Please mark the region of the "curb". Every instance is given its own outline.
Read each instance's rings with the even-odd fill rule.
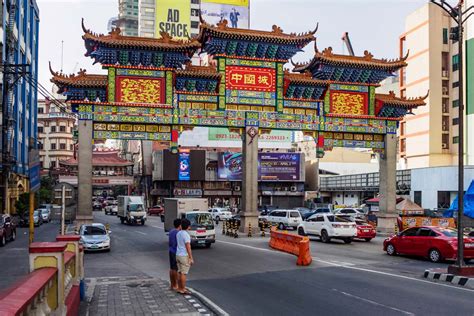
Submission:
[[[437,272],[436,272],[429,270],[425,270],[424,274],[424,278],[452,283],[452,284],[474,289],[474,278],[456,276],[452,274]]]
[[[188,290],[202,302],[206,307],[217,315],[222,316],[228,316],[230,315],[208,298],[196,290],[188,287]]]

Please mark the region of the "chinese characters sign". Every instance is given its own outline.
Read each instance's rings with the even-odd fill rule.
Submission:
[[[330,91],[330,100],[331,108],[330,112],[333,114],[354,115],[367,115],[368,108],[368,98],[366,93],[353,92],[339,91]]]
[[[226,88],[230,90],[242,90],[253,91],[270,92],[274,92],[276,88],[275,84],[276,82],[276,73],[275,69],[265,68],[237,67],[239,66],[226,66]]]
[[[160,78],[151,78],[129,77],[117,77],[116,92],[116,96],[117,102],[144,104],[161,104],[164,100],[164,80]]]

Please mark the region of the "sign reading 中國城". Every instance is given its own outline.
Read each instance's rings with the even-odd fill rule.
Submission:
[[[258,169],[258,178],[262,181],[300,181],[300,171],[301,155],[298,153],[259,153],[258,158],[259,162]],[[218,179],[223,180],[242,180],[243,167],[242,166],[242,153],[220,153],[218,163]]]
[[[191,22],[191,1],[173,0],[156,0],[155,11],[156,20],[155,23],[156,28],[155,33],[157,37],[163,32],[169,33],[173,38],[182,39],[189,39],[191,34],[190,30]]]
[[[178,179],[181,181],[189,181],[190,179],[190,154],[189,150],[180,150],[179,153],[179,162],[178,175]]]
[[[249,91],[272,92],[276,91],[276,70],[269,68],[256,68],[248,67],[230,66],[226,66],[226,88],[230,90],[244,90]]]
[[[153,104],[160,104],[164,102],[164,97],[165,93],[164,88],[165,84],[163,78],[150,78],[130,77],[118,76],[116,84],[116,101],[124,103]]]

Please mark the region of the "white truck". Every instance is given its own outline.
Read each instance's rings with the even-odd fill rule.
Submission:
[[[144,225],[146,220],[146,211],[143,196],[118,196],[117,201],[118,201],[117,208],[117,215],[123,225],[125,223],[130,224],[139,224]]]
[[[208,203],[207,199],[201,198],[168,198],[164,200],[165,223],[164,225],[166,233],[174,228],[173,223],[176,218],[183,219],[185,218],[189,220],[191,224],[190,230],[188,232],[191,238],[191,246],[204,246],[208,248],[215,242],[216,233],[211,213],[208,210]]]

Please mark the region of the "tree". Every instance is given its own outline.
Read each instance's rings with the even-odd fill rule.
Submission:
[[[28,215],[29,209],[29,193],[23,193],[18,197],[20,198],[16,201],[15,206],[17,215],[21,218],[24,218],[27,213]]]
[[[36,199],[39,204],[48,204],[52,202],[54,197],[53,196],[54,181],[52,178],[48,177],[42,177],[41,180],[41,186],[37,193],[36,194]]]

